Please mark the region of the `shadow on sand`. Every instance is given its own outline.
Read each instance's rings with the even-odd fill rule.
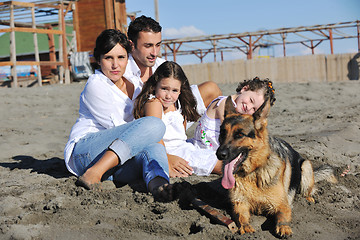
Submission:
[[[0,162],[0,166],[7,168],[11,170],[18,169],[29,169],[33,172],[40,174],[46,174],[55,178],[63,178],[72,176],[68,171],[66,167],[63,159],[55,157],[47,159],[41,160],[42,159],[37,159],[31,156],[22,155],[18,155],[11,158],[18,162]]]

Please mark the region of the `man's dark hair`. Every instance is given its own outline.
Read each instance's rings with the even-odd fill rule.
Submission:
[[[146,32],[152,32],[157,33],[161,32],[162,28],[159,23],[150,17],[145,17],[147,16],[142,15],[129,24],[128,31],[128,39],[132,41],[136,49],[137,39],[138,41],[139,32],[143,31]]]

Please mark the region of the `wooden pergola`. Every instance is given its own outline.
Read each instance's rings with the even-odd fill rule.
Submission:
[[[43,81],[40,66],[50,66],[55,69],[59,67],[59,79],[60,83],[70,83],[69,56],[69,52],[86,51],[92,52],[96,38],[101,31],[112,28],[119,29],[125,33],[127,29],[127,18],[125,4],[125,0],[37,0],[32,2],[10,1],[0,2],[0,27],[0,33],[10,32],[10,61],[0,61],[0,66],[10,66],[11,70],[12,86],[18,87],[18,78],[16,70],[17,66],[26,65],[37,66],[37,83],[41,86]],[[16,50],[15,32],[24,32],[33,34],[34,51],[35,61],[17,61]],[[39,55],[38,34],[47,34],[49,42],[49,61],[41,61]],[[69,24],[66,18],[70,21],[73,28],[72,39],[71,42],[67,37],[65,24]],[[59,37],[58,44],[58,58],[56,55],[54,34]]]
[[[222,57],[223,51],[242,51],[247,57],[247,59],[252,59],[254,50],[258,48],[265,48],[278,45],[281,45],[283,50],[283,56],[286,56],[286,46],[290,44],[301,44],[312,50],[312,55],[316,47],[321,43],[328,40],[330,44],[330,54],[334,53],[333,43],[335,40],[348,39],[352,38],[357,39],[358,50],[360,53],[360,20],[355,21],[311,26],[305,26],[290,28],[282,28],[271,30],[264,30],[252,32],[237,33],[191,37],[175,39],[166,39],[162,41],[163,45],[163,56],[166,58],[172,56],[175,62],[177,55],[188,55],[192,54],[196,56],[203,62],[203,58],[208,54],[212,52],[214,55],[214,62],[219,51]],[[342,30],[351,30],[351,34],[346,33]]]
[[[18,79],[16,70],[16,66],[27,65],[37,66],[37,81],[40,86],[42,85],[42,76],[40,66],[51,66],[53,69],[59,67],[59,71],[60,83],[63,83],[65,78],[65,83],[70,83],[70,76],[68,68],[68,54],[66,40],[65,21],[65,17],[71,10],[72,12],[74,2],[70,1],[43,1],[46,3],[36,3],[13,1],[0,2],[0,13],[2,17],[0,21],[0,25],[5,26],[5,28],[0,28],[0,33],[10,32],[10,61],[1,61],[0,66],[10,66],[12,81],[14,87],[18,87]],[[33,34],[34,51],[35,55],[35,61],[17,61],[16,50],[15,32],[25,32]],[[40,61],[38,41],[37,34],[47,34],[49,41],[49,55],[50,61]],[[36,23],[36,19],[41,15],[46,16],[52,15],[57,14],[57,22],[50,24],[42,24]],[[54,35],[59,35],[59,57],[56,61]],[[58,29],[54,29],[54,26],[58,26]]]

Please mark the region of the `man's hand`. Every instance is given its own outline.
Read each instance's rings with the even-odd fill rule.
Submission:
[[[183,159],[183,158],[173,155],[168,154],[169,169],[169,173],[170,177],[187,177],[193,173],[193,169],[189,166],[188,162]]]

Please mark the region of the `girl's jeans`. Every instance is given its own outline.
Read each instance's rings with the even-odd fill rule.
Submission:
[[[122,183],[128,183],[143,178],[147,186],[150,181],[156,177],[161,177],[169,181],[169,167],[165,147],[158,143],[162,138],[165,132],[165,126],[160,118],[152,117],[144,117],[134,121],[115,127],[97,132],[88,134],[79,140],[75,146],[72,155],[77,174],[81,175],[89,168],[98,161],[109,147],[119,156],[119,165],[105,173],[102,179],[113,180]]]

